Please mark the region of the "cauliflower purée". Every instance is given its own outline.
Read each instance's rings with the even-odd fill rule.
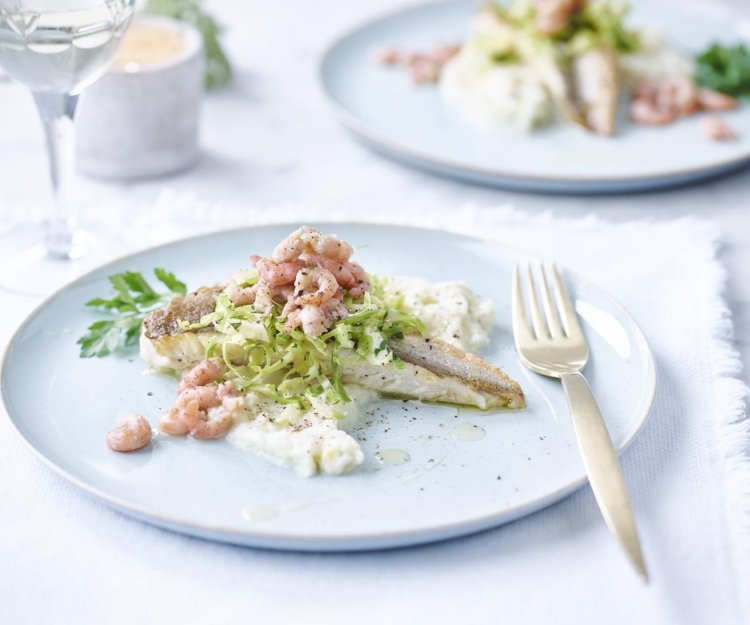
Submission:
[[[291,468],[301,475],[308,476],[316,474],[338,475],[353,470],[363,462],[364,455],[358,443],[346,430],[356,424],[364,406],[379,396],[376,392],[353,385],[347,385],[346,390],[352,401],[333,405],[323,401],[314,401],[310,410],[303,410],[295,404],[279,404],[250,392],[246,398],[247,419],[238,421],[228,436],[230,442],[240,447],[252,450],[278,465]],[[494,315],[493,304],[476,296],[466,284],[459,282],[432,283],[419,278],[390,277],[381,279],[386,296],[403,298],[403,304],[407,311],[421,319],[426,325],[428,334],[441,339],[469,352],[476,352],[488,346]]]
[[[388,277],[382,279],[383,288],[388,296],[393,297],[401,296],[408,311],[426,324],[429,335],[443,340],[471,353],[477,353],[488,346],[495,313],[493,303],[476,296],[469,286],[462,282],[441,282],[433,283],[421,278],[411,277]]]
[[[543,125],[553,117],[553,103],[539,77],[525,65],[513,64],[492,64],[484,51],[474,45],[468,44],[462,48],[461,52],[446,64],[442,72],[439,85],[441,94],[445,101],[460,114],[463,122],[482,130],[491,130],[507,128],[525,132]]]

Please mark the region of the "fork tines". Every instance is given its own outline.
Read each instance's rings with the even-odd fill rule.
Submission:
[[[528,340],[552,340],[566,338],[582,340],[583,334],[572,302],[555,264],[551,262],[547,267],[541,261],[534,267],[530,262],[527,267],[527,283],[528,307],[531,312],[531,323],[529,323],[520,268],[517,264],[514,271],[513,290],[513,306],[514,330],[517,335]],[[541,287],[537,287],[535,275],[539,276]],[[549,274],[554,288],[550,288]],[[542,306],[538,302],[541,294]]]

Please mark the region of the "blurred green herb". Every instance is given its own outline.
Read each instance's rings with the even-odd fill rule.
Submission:
[[[728,46],[714,44],[696,57],[696,79],[700,86],[737,97],[750,97],[750,50],[743,44]]]
[[[114,291],[113,297],[92,299],[85,305],[110,312],[110,318],[97,321],[88,327],[88,332],[77,341],[80,346],[80,358],[102,357],[135,345],[139,341],[141,323],[148,313],[160,307],[177,295],[186,294],[186,285],[177,279],[173,273],[157,267],[154,272],[157,279],[167,288],[168,292],[157,292],[139,272],[128,271],[108,276]]]
[[[192,25],[202,34],[206,60],[206,87],[210,89],[226,85],[231,82],[233,75],[231,64],[223,50],[220,42],[221,28],[214,18],[202,9],[202,0],[147,0],[145,7],[145,12],[171,17]]]

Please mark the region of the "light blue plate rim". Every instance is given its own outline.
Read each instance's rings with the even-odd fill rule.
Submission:
[[[647,191],[689,184],[723,176],[750,166],[750,152],[744,156],[717,161],[714,165],[704,167],[676,169],[672,172],[649,175],[590,177],[582,176],[532,176],[479,167],[471,167],[456,161],[438,158],[430,154],[391,140],[374,131],[338,101],[329,87],[326,76],[330,63],[340,48],[364,31],[384,21],[422,11],[433,6],[456,4],[465,4],[467,0],[427,0],[398,9],[385,12],[347,29],[330,43],[320,55],[316,74],[319,91],[334,118],[368,146],[393,159],[425,171],[489,186],[505,187],[516,190],[547,193],[574,194],[599,194]]]
[[[289,221],[242,228],[231,228],[184,238],[154,246],[119,257],[90,270],[51,294],[35,307],[13,333],[5,348],[0,366],[0,396],[5,414],[13,429],[32,453],[54,472],[95,499],[126,515],[165,529],[209,540],[246,546],[289,551],[320,552],[377,551],[432,543],[472,534],[503,525],[542,509],[573,493],[587,483],[587,478],[583,477],[526,505],[516,507],[510,514],[506,511],[434,528],[357,534],[344,537],[320,537],[286,532],[281,534],[259,528],[241,532],[229,528],[191,521],[180,517],[157,514],[92,486],[77,478],[49,458],[23,434],[17,422],[18,417],[11,414],[7,394],[6,375],[10,356],[21,334],[37,315],[67,290],[91,278],[93,274],[144,254],[241,231],[250,232],[282,226],[297,226],[299,222]],[[630,323],[645,358],[645,377],[649,382],[640,395],[637,425],[627,435],[617,450],[620,455],[627,449],[643,428],[652,409],[657,389],[657,369],[652,351],[644,333],[627,310],[612,296],[590,281],[573,272],[563,268],[568,275],[579,283],[593,287]],[[333,228],[341,226],[388,228],[445,234],[468,241],[491,243],[480,237],[452,233],[439,229],[393,224],[349,221],[345,222],[315,222],[320,226]],[[516,247],[503,244],[505,249],[532,258],[540,258],[538,254]]]

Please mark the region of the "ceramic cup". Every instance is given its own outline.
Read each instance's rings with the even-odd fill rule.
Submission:
[[[193,164],[199,153],[198,141],[201,100],[204,88],[204,56],[201,36],[193,27],[166,17],[140,16],[135,19],[113,66],[100,80],[87,89],[81,97],[76,119],[78,169],[87,175],[117,179],[134,179],[161,176],[181,170]],[[159,50],[154,53],[154,43]]]

